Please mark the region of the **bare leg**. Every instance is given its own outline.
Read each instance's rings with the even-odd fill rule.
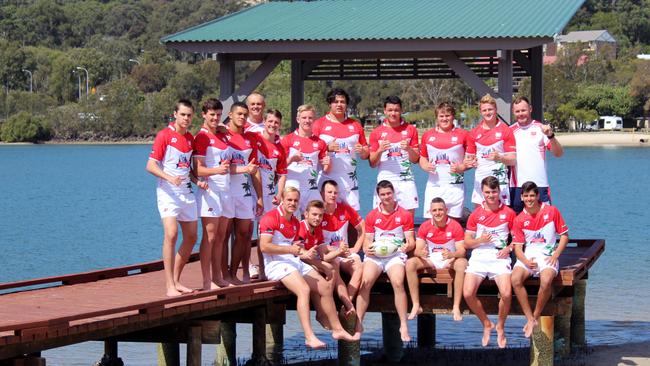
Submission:
[[[308,347],[317,349],[326,347],[326,344],[318,339],[314,333],[311,324],[309,314],[309,305],[310,287],[300,274],[298,271],[294,271],[280,280],[284,286],[297,296],[297,301],[296,307],[299,319],[305,335],[305,343]]]
[[[539,319],[543,310],[551,295],[552,284],[553,280],[557,274],[553,269],[548,268],[543,270],[540,274],[540,285],[536,304],[535,309],[533,315],[533,321],[530,327],[531,335],[534,330],[534,328],[538,325]]]
[[[337,294],[343,305],[345,309],[345,314],[344,314],[346,318],[355,313],[354,305],[348,291],[347,287],[342,279],[340,274],[341,268],[341,262],[336,260],[332,263],[334,267],[334,280]]]
[[[223,217],[219,217],[216,222],[216,229],[214,233],[210,231],[208,233],[208,238],[212,243],[213,241],[211,262],[212,264],[212,275],[213,283],[220,287],[226,287],[232,285],[224,279],[222,265],[224,255],[227,262],[227,252],[224,253],[223,239],[225,238],[225,233],[227,229],[228,219]]]
[[[216,218],[202,217],[202,238],[200,244],[200,261],[203,284],[202,289],[205,290],[217,289],[218,287],[213,281],[212,270],[211,270],[214,247],[214,242],[210,239],[215,239],[209,237],[208,231],[216,230],[216,226],[215,224],[219,220]]]
[[[190,293],[194,291],[180,283],[180,278],[182,271],[190,256],[197,239],[197,221],[191,221],[185,222],[179,221],[183,237],[181,245],[176,255],[174,266],[174,278],[176,289],[183,293]]]
[[[394,293],[394,299],[395,305],[400,322],[400,327],[399,329],[402,342],[409,342],[411,339],[409,333],[407,321],[407,316],[408,308],[407,297],[404,285],[405,269],[403,265],[394,265],[389,268],[387,273],[391,283]]]
[[[229,283],[233,282],[230,273],[230,265],[232,262],[232,250],[234,250],[234,243],[233,248],[229,248],[231,236],[232,232],[232,218],[222,218],[226,220],[224,233],[221,244],[223,253],[221,260],[222,275],[225,281],[228,281]],[[229,253],[229,249],[230,249],[230,256]]]
[[[497,336],[497,341],[499,348],[505,348],[506,346],[505,325],[506,319],[509,313],[512,299],[511,278],[511,274],[503,274],[495,277],[495,281],[499,289],[500,298],[499,302],[498,321],[496,326]]]
[[[312,293],[316,293],[318,295],[315,300],[319,303],[323,313],[327,318],[332,331],[332,337],[337,340],[340,339],[348,341],[355,341],[360,338],[360,334],[352,336],[348,332],[344,330],[339,320],[335,304],[333,298],[333,280],[326,281],[317,271],[313,270],[303,277],[310,287]]]
[[[245,258],[246,254],[250,255],[250,246],[251,248],[250,238],[251,230],[250,232],[251,220],[245,219],[234,219],[235,240],[235,244],[233,248],[233,253],[230,271],[231,278],[233,283],[238,284],[250,282],[250,279],[248,265],[249,259]],[[240,264],[242,265],[243,275],[243,280],[241,281],[237,279],[237,274]],[[248,277],[248,282],[246,280]]]
[[[419,257],[412,257],[407,260],[405,267],[407,281],[412,303],[412,308],[408,316],[408,320],[412,320],[423,311],[420,305],[419,288],[420,283],[418,275],[419,270],[426,268],[433,270],[432,265],[427,259]]]
[[[175,217],[164,217],[162,221],[164,233],[163,246],[162,250],[166,287],[166,296],[180,296],[182,293],[176,289],[173,275],[173,271],[175,259],[175,244],[177,240],[178,230],[178,225]]]
[[[453,301],[453,307],[452,312],[454,321],[462,321],[462,313],[460,309],[460,304],[462,299],[464,278],[465,278],[465,271],[467,267],[468,263],[466,258],[455,258],[452,264],[455,272],[454,277],[453,284],[454,288]]]
[[[484,278],[474,274],[470,273],[465,276],[463,288],[463,292],[465,300],[468,306],[480,320],[484,327],[482,341],[482,346],[486,347],[489,343],[491,332],[495,326],[489,319],[486,314],[480,301],[476,295],[478,289]]]
[[[356,309],[358,317],[357,326],[357,331],[362,333],[363,329],[362,323],[368,307],[370,294],[372,288],[377,279],[382,272],[380,267],[376,264],[366,260],[363,264],[363,272],[361,284],[356,301]]]
[[[526,316],[527,322],[523,328],[524,334],[526,338],[530,337],[533,331],[535,319],[528,299],[528,295],[523,283],[530,276],[526,269],[519,267],[515,267],[512,272],[511,276],[512,288],[513,289],[524,314]]]
[[[359,290],[361,282],[363,270],[363,265],[359,256],[350,256],[351,261],[345,261],[341,262],[341,269],[347,273],[351,276],[347,289],[351,301],[355,301],[354,300]]]

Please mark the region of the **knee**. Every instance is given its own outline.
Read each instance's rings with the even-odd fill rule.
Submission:
[[[512,299],[512,292],[510,291],[503,291],[505,292],[500,292],[500,296],[503,301],[511,301]]]
[[[192,233],[188,233],[187,235],[184,235],[184,240],[185,242],[193,244],[196,243],[198,236],[196,232]]]
[[[552,284],[552,278],[551,280],[545,279],[541,280],[540,281],[539,290],[542,291],[546,291],[550,289]]]
[[[306,284],[302,285],[304,286],[300,286],[300,287],[297,291],[296,296],[300,299],[309,299],[310,293],[310,289],[308,285]]]
[[[463,297],[468,300],[473,299],[477,296],[476,295],[475,293],[472,289],[465,287],[463,289]]]
[[[406,262],[405,267],[406,271],[411,272],[417,271],[417,258],[411,258]]]
[[[524,279],[520,276],[513,276],[511,279],[512,286],[516,288],[520,288],[524,286],[523,285]]]

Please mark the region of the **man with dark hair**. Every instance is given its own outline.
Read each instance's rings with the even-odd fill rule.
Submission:
[[[476,295],[479,287],[485,277],[495,281],[498,287],[500,296],[499,303],[498,321],[496,325],[498,348],[506,348],[505,322],[509,312],[512,298],[510,277],[511,269],[510,253],[513,247],[507,243],[515,216],[514,211],[500,201],[500,181],[491,175],[483,179],[480,184],[484,200],[482,204],[477,207],[468,219],[465,236],[465,247],[472,250],[464,282],[463,292],[467,305],[476,315],[484,326],[482,341],[484,347],[489,344],[491,333],[495,326],[487,316],[480,301]]]
[[[512,230],[515,253],[518,259],[512,272],[512,285],[518,300],[527,319],[527,322],[523,329],[525,337],[530,337],[551,294],[552,282],[559,272],[559,258],[569,240],[568,229],[561,214],[557,208],[540,201],[540,194],[536,183],[528,181],[521,186],[521,200],[524,205],[524,209],[515,219]],[[531,309],[528,299],[528,295],[523,282],[530,276],[538,276],[540,281],[538,294],[534,312]],[[560,237],[559,244],[555,241],[558,234]]]
[[[394,189],[391,182],[384,180],[377,183],[376,190],[380,200],[379,205],[368,214],[365,221],[366,229],[366,239],[364,245],[364,257],[361,287],[357,298],[356,307],[359,318],[358,331],[362,330],[362,324],[369,302],[370,292],[375,282],[382,272],[387,273],[394,292],[394,299],[396,310],[400,320],[399,334],[401,339],[404,343],[410,341],[410,337],[407,324],[408,303],[404,285],[406,253],[412,251],[415,246],[413,216],[406,210],[398,205],[394,197]],[[394,253],[379,257],[375,249],[375,245],[384,241],[389,241],[393,243],[400,242],[400,247]]]
[[[402,102],[398,96],[389,96],[384,101],[384,111],[385,119],[381,125],[373,130],[370,136],[370,149],[369,162],[371,167],[378,167],[377,181],[387,180],[391,181],[395,187],[396,198],[399,205],[413,213],[418,206],[417,190],[411,165],[418,162],[419,158],[417,129],[403,120],[401,116],[402,110]],[[374,195],[374,207],[378,204],[378,196]]]
[[[347,116],[347,108],[350,97],[343,89],[334,89],[328,93],[327,100],[330,106],[330,111],[325,115],[314,122],[313,133],[327,144],[327,149],[329,153],[331,168],[329,172],[323,171],[320,180],[332,179],[337,181],[345,195],[341,198],[356,210],[360,210],[359,197],[359,187],[357,173],[358,158],[367,159],[369,155],[368,148],[363,128],[359,122]]]
[[[406,275],[413,306],[409,316],[410,321],[422,312],[419,299],[419,282],[418,270],[434,271],[446,268],[454,268],[453,318],[456,322],[462,320],[462,314],[460,309],[465,271],[467,266],[466,253],[464,245],[464,232],[460,224],[448,216],[445,202],[441,197],[436,197],[431,200],[429,211],[431,218],[423,223],[418,230],[414,255],[406,261]]]
[[[528,181],[535,182],[539,188],[541,202],[550,203],[551,199],[546,164],[546,150],[550,150],[555,157],[561,157],[563,153],[563,147],[556,138],[551,126],[531,119],[532,108],[526,97],[520,96],[515,99],[512,104],[512,109],[516,122],[510,126],[516,141],[517,160],[510,172],[511,207],[518,213],[522,211],[525,206],[521,199],[522,195],[521,184]]]
[[[163,247],[163,259],[167,296],[177,296],[194,291],[180,283],[180,277],[182,270],[190,255],[197,238],[197,210],[196,201],[191,188],[190,173],[194,139],[189,131],[194,111],[192,104],[189,100],[181,99],[176,103],[174,113],[175,121],[157,134],[145,169],[157,178],[157,201],[164,232]],[[175,246],[180,224],[183,239],[179,251],[175,254]]]

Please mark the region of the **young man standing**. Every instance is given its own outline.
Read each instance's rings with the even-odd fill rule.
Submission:
[[[250,282],[249,263],[250,259],[252,232],[253,227],[252,222],[255,215],[263,213],[263,204],[260,173],[258,168],[257,151],[259,135],[252,132],[244,132],[244,126],[248,112],[247,106],[239,101],[232,105],[229,114],[230,122],[228,126],[228,132],[227,136],[232,154],[231,163],[231,176],[230,201],[234,215],[235,242],[230,265],[230,282],[237,284]],[[240,263],[243,270],[243,276],[241,282],[236,276]],[[251,183],[257,197],[255,203]]]
[[[413,213],[418,206],[418,196],[412,169],[412,164],[418,162],[420,156],[418,149],[418,135],[416,127],[409,124],[401,118],[402,108],[402,102],[398,96],[389,96],[384,101],[384,111],[385,119],[381,126],[374,129],[370,136],[370,149],[369,162],[371,167],[378,167],[377,181],[386,180],[393,182],[396,198],[399,205]],[[375,194],[373,206],[377,206],[379,199]]]
[[[540,201],[540,191],[535,183],[530,181],[523,184],[521,188],[521,200],[524,205],[523,211],[515,219],[512,232],[515,251],[518,260],[512,272],[512,285],[518,300],[527,319],[527,322],[523,329],[525,336],[530,337],[543,309],[551,295],[552,283],[559,271],[559,258],[569,240],[568,229],[561,214],[557,208]],[[539,290],[534,312],[531,309],[524,283],[529,276],[538,276],[540,281]],[[559,244],[555,241],[558,234],[560,237]]]
[[[193,291],[180,283],[180,277],[182,270],[190,255],[197,238],[197,210],[195,198],[192,192],[190,177],[191,159],[193,148],[193,136],[188,131],[194,111],[191,101],[181,99],[176,104],[174,114],[175,121],[156,135],[152,150],[146,166],[147,171],[158,178],[157,187],[157,200],[164,231],[163,248],[163,258],[166,286],[166,295],[172,297]],[[175,254],[175,246],[178,234],[179,224],[181,228],[183,238],[179,251]]]
[[[485,277],[495,281],[498,287],[500,298],[499,302],[498,321],[496,325],[498,348],[506,348],[505,324],[510,308],[512,298],[511,283],[511,264],[510,255],[512,248],[507,242],[508,238],[515,216],[514,211],[500,201],[500,187],[499,180],[491,175],[481,180],[480,185],[485,201],[475,209],[468,219],[465,237],[465,247],[472,250],[464,281],[463,292],[467,304],[480,320],[484,327],[482,341],[484,347],[489,344],[491,333],[495,326],[488,318],[479,299],[476,295],[479,287]]]
[[[266,113],[264,121],[264,129],[261,133],[258,143],[258,161],[261,174],[264,208],[264,213],[273,209],[279,204],[280,198],[279,192],[283,191],[285,186],[287,170],[287,163],[285,150],[279,141],[279,133],[282,121],[282,114],[276,109],[268,109]]]
[[[363,264],[363,271],[361,287],[357,299],[356,307],[359,319],[358,328],[362,329],[362,323],[369,304],[370,292],[375,282],[382,272],[387,273],[394,292],[394,300],[396,309],[400,322],[399,332],[402,342],[410,341],[407,323],[408,304],[404,285],[406,253],[415,248],[414,228],[413,217],[410,212],[399,206],[394,197],[394,187],[389,181],[384,180],[379,182],[376,187],[376,191],[380,199],[380,204],[368,214],[365,221],[366,229],[366,239],[364,245],[365,258]],[[391,255],[386,257],[377,257],[372,243],[383,238],[390,238],[404,242],[401,248]]]
[[[458,219],[463,217],[465,193],[464,184],[464,172],[466,168],[464,160],[468,142],[468,133],[463,129],[454,126],[455,108],[449,103],[443,102],[436,109],[437,114],[436,127],[423,134],[420,146],[420,167],[429,174],[425,192],[425,203],[431,202],[432,198],[439,197],[445,201],[449,216]],[[429,207],[424,206],[423,218],[431,218]]]
[[[422,312],[419,299],[419,285],[418,270],[433,271],[448,268],[454,268],[453,318],[456,322],[462,320],[462,314],[460,308],[460,304],[462,297],[464,276],[467,267],[466,252],[464,245],[464,232],[460,224],[448,216],[445,201],[439,197],[434,197],[431,202],[429,211],[431,218],[423,223],[418,230],[414,255],[406,261],[406,275],[413,306],[408,318],[410,321]]]
[[[347,117],[347,107],[349,103],[349,96],[343,89],[337,88],[330,91],[327,95],[327,101],[331,110],[325,115],[314,122],[313,133],[327,144],[332,166],[329,172],[323,171],[320,181],[331,179],[336,181],[344,194],[342,199],[355,209],[360,211],[359,196],[359,187],[357,173],[358,158],[368,159],[369,152],[363,128],[359,122]]]
[[[522,195],[522,183],[529,181],[535,182],[538,187],[541,202],[550,203],[551,199],[546,164],[546,150],[550,150],[555,157],[561,157],[563,153],[563,147],[556,138],[551,126],[531,119],[532,108],[527,98],[522,96],[515,99],[512,104],[512,109],[516,122],[510,126],[516,141],[517,163],[512,167],[510,176],[511,207],[519,214],[524,208],[524,204],[521,199]]]

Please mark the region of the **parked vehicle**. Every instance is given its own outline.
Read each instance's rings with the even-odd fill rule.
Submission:
[[[623,126],[623,121],[621,117],[617,116],[600,116],[598,122],[598,129],[601,130],[621,130]]]

